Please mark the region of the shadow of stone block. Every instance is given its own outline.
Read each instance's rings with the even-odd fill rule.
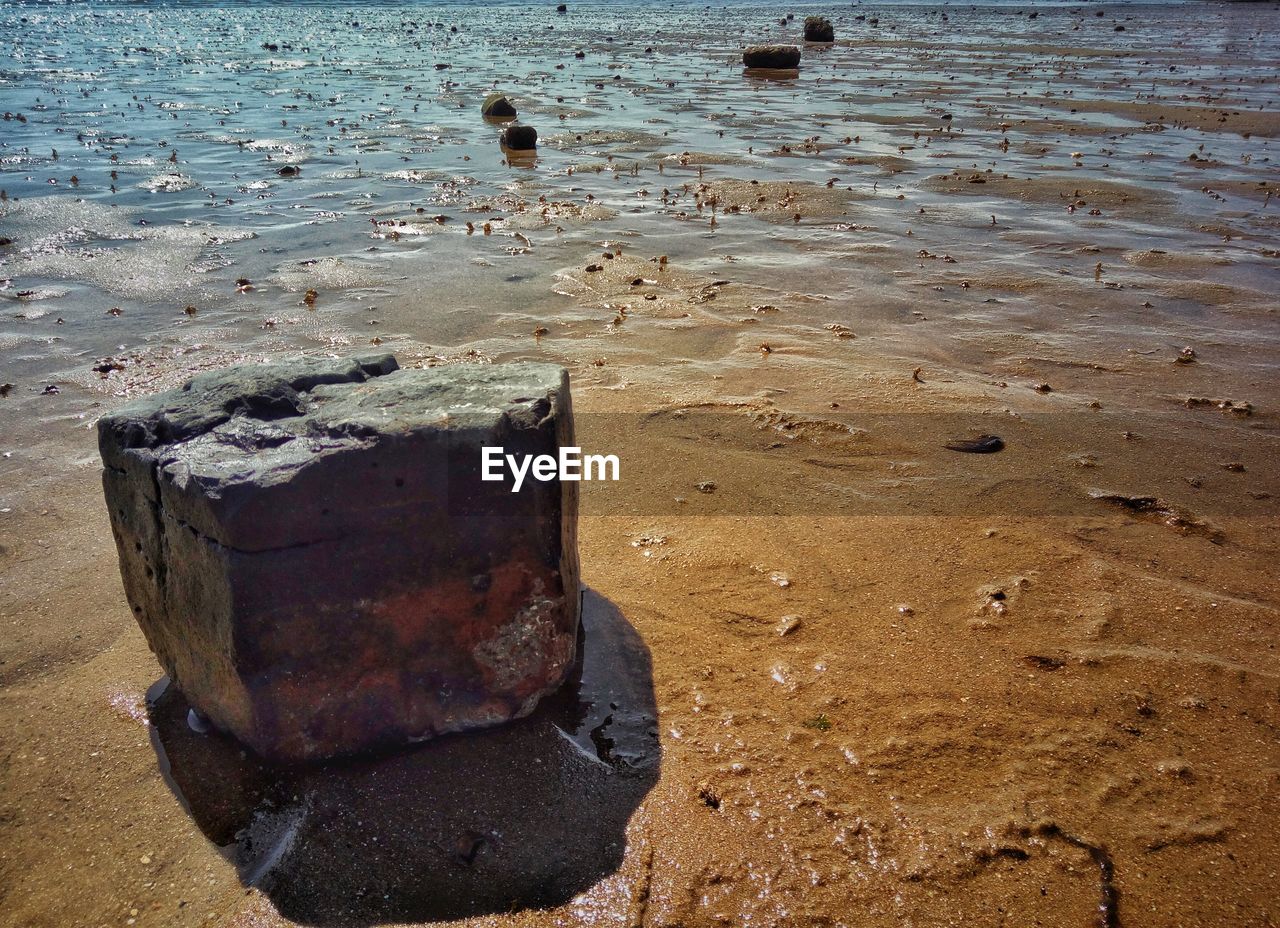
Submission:
[[[285,769],[269,767],[232,738],[213,731],[198,733],[188,722],[189,706],[177,689],[158,682],[149,698],[153,745],[166,780],[204,834],[234,862],[243,883],[265,892],[283,916],[311,926],[361,926],[393,921],[435,921],[563,904],[620,868],[625,851],[627,821],[658,779],[660,754],[650,658],[646,645],[614,605],[589,590],[584,593],[579,659],[565,687],[543,699],[531,716],[493,729],[441,738],[404,751],[333,764]]]

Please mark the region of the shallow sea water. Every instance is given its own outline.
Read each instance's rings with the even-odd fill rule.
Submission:
[[[1280,396],[1279,8],[1275,3],[1037,4],[859,4],[854,6],[573,2],[562,16],[552,4],[0,4],[0,288],[0,653],[0,896],[12,924],[332,925],[476,915],[482,925],[969,924],[1258,924],[1274,921],[1277,795],[1277,413]],[[93,425],[103,408],[237,360],[392,350],[406,366],[540,357],[568,365],[583,448],[621,455],[623,481],[583,487],[583,579],[609,608],[614,638],[588,630],[587,657],[649,651],[627,697],[592,704],[591,732],[634,722],[655,766],[618,780],[554,700],[524,725],[266,789],[235,747],[185,730],[179,698],[144,703],[159,671],[124,603],[99,488]],[[831,16],[838,42],[806,47],[797,73],[743,73],[743,44],[796,40],[809,12]],[[507,159],[478,105],[499,88],[541,136],[536,159]],[[456,801],[442,814],[417,784],[443,774]],[[436,893],[434,880],[465,864],[463,896]],[[1002,437],[996,454],[948,451],[985,433]],[[565,819],[553,804],[574,789],[591,799]],[[537,815],[512,809],[531,788]]]
[[[4,105],[0,221],[6,314],[0,333],[5,368],[26,379],[64,374],[114,349],[204,343],[229,352],[297,346],[481,344],[498,352],[551,316],[580,336],[664,365],[667,352],[730,366],[740,362],[734,333],[639,346],[609,325],[608,306],[558,296],[555,275],[606,243],[705,273],[821,298],[821,320],[802,303],[785,322],[836,322],[875,339],[876,352],[919,353],[961,367],[1007,355],[1008,341],[1031,329],[1046,352],[1114,359],[1113,338],[1174,343],[1209,329],[1247,364],[1272,370],[1278,234],[1274,208],[1277,56],[1268,43],[1272,5],[1044,5],[1033,20],[1017,6],[856,6],[833,12],[840,42],[808,47],[798,75],[744,75],[737,54],[747,41],[795,41],[806,6],[784,27],[774,6],[601,3],[558,14],[544,4],[238,5],[102,4],[4,6],[0,23],[11,40],[0,59]],[[508,163],[478,104],[494,88],[507,92],[543,140],[533,163]],[[697,184],[731,178],[799,185],[795,202],[770,190],[768,220],[716,210]],[[937,333],[914,324],[925,309],[961,330]],[[828,183],[844,200],[811,210],[809,198]],[[320,295],[310,312],[301,297],[313,287]]]

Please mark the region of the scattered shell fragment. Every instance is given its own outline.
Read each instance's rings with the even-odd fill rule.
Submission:
[[[799,629],[802,625],[802,621],[800,617],[796,615],[785,615],[780,620],[776,627],[777,634],[781,637],[789,635]]]

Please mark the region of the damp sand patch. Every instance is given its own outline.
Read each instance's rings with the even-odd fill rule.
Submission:
[[[921,40],[868,38],[840,40],[835,44],[852,49],[870,49],[876,52],[889,52],[933,51],[949,58],[964,55],[986,56],[992,52],[992,46],[988,44]],[[1002,42],[999,47],[1003,55],[1011,57],[1016,54],[1039,57],[1058,58],[1111,58],[1122,59],[1134,57],[1136,53],[1131,49],[1073,45],[1060,45],[1030,42],[1024,43]]]
[[[884,175],[891,175],[904,172],[914,168],[918,165],[910,159],[895,155],[856,155],[838,159],[838,164],[860,167],[864,166],[877,168]]]
[[[617,216],[617,211],[597,203],[580,204],[561,201],[549,201],[525,204],[508,214],[503,227],[508,230],[522,230],[531,231],[559,225],[566,222],[579,223],[591,223],[609,220]]]
[[[1265,208],[1270,206],[1273,201],[1280,201],[1280,182],[1265,180],[1254,180],[1234,178],[1218,178],[1208,176],[1194,179],[1204,182],[1195,188],[1208,195],[1236,197],[1247,201],[1251,204]]]
[[[1203,132],[1222,132],[1271,138],[1280,137],[1280,111],[1228,106],[1222,107],[1194,106],[1156,101],[1132,101],[1066,98],[1024,98],[1025,105],[1061,108],[1069,106],[1074,112],[1109,115],[1144,125],[1196,130]]]
[[[1274,305],[1274,298],[1265,293],[1257,290],[1204,280],[1182,280],[1168,283],[1157,291],[1159,295],[1168,299],[1188,301],[1225,310],[1233,308],[1252,308]]]
[[[579,133],[569,132],[556,133],[543,140],[543,144],[567,151],[586,153],[606,147],[614,150],[650,152],[668,142],[665,136],[637,130],[622,129],[602,130],[597,129]]]
[[[1171,202],[1168,195],[1150,188],[1118,182],[1058,174],[1049,172],[1032,177],[1018,177],[992,171],[966,171],[956,170],[946,174],[935,175],[921,182],[922,188],[933,192],[1009,199],[1038,205],[1059,206],[1088,213],[1090,209],[1123,210],[1131,217],[1136,214],[1150,216],[1163,211]]]
[[[844,188],[801,181],[765,181],[726,179],[699,184],[693,189],[696,199],[706,211],[714,209],[727,214],[748,213],[773,222],[794,222],[806,220],[828,221],[848,216],[852,205],[864,198]]]
[[[130,398],[179,387],[197,373],[265,359],[262,351],[234,345],[238,334],[231,328],[210,328],[184,335],[179,345],[140,345],[94,361],[63,376],[65,380],[98,395]]]
[[[1184,252],[1172,252],[1156,249],[1125,252],[1122,257],[1125,262],[1135,267],[1146,269],[1193,273],[1199,273],[1210,267],[1230,266],[1234,263],[1231,259]]]
[[[748,156],[725,152],[682,151],[677,153],[657,154],[651,157],[665,167],[689,167],[694,168],[708,166],[742,166],[754,164],[757,160]]]
[[[535,200],[508,193],[471,199],[465,208],[465,212],[490,216],[495,221],[502,221],[504,229],[530,230],[544,228],[564,221],[583,222],[597,222],[611,219],[617,216],[617,211],[593,201],[578,203],[572,201],[552,200],[542,197]],[[474,231],[482,231],[482,227],[477,226]]]
[[[364,289],[375,288],[385,283],[381,272],[371,265],[355,262],[348,258],[330,256],[323,258],[289,262],[278,267],[270,281],[289,292]]]
[[[651,258],[608,251],[609,259],[599,252],[575,268],[557,273],[555,292],[572,298],[585,305],[598,306],[607,314],[612,314],[610,325],[621,327],[632,317],[668,320],[687,320],[689,324],[708,322],[752,325],[774,318],[779,306],[798,296],[724,278],[716,278],[678,268],[660,256]]]

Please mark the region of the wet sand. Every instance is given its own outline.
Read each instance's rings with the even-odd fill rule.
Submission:
[[[575,6],[565,17],[541,7],[399,9],[304,7],[294,23],[248,4],[240,34],[198,10],[0,11],[16,44],[0,74],[16,100],[0,154],[0,307],[0,581],[0,794],[0,924],[341,925],[468,919],[474,925],[1268,925],[1277,919],[1280,719],[1277,426],[1279,258],[1275,4],[1045,7],[1034,21],[1013,7],[874,6],[836,13],[837,45],[807,48],[798,77],[764,81],[735,66],[741,43],[798,37],[773,8],[735,7],[730,29],[689,9]],[[591,613],[582,678],[525,724],[295,780],[261,773],[232,746],[184,730],[176,693],[146,702],[160,672],[126,606],[101,495],[93,423],[105,408],[226,363],[391,349],[406,366],[545,358],[570,367],[581,445],[622,459],[622,482],[584,485],[579,542]],[[533,165],[507,165],[477,107],[496,79],[545,139]],[[147,50],[76,65],[126,34]],[[967,455],[946,444],[998,434],[1003,451]]]

